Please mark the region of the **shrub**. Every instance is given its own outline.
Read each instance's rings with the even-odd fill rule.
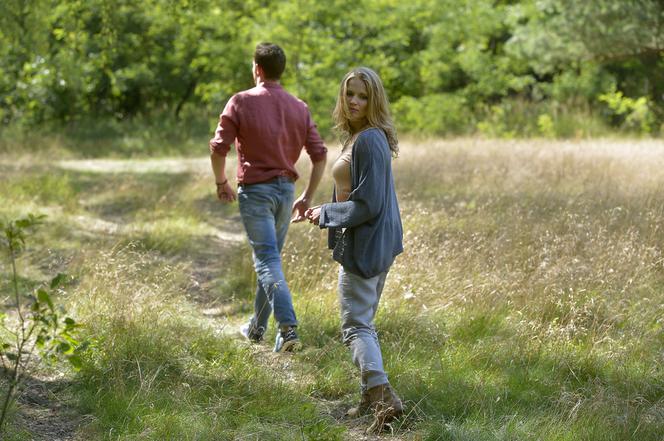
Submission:
[[[470,130],[472,126],[472,115],[468,108],[466,100],[463,96],[451,94],[437,94],[422,97],[418,99],[408,96],[400,98],[392,107],[400,130],[425,135],[460,134]]]
[[[655,121],[655,116],[650,107],[650,103],[647,97],[632,98],[624,96],[622,92],[614,89],[604,94],[599,95],[598,100],[603,103],[608,107],[609,115],[613,123],[629,130],[633,130],[643,134],[648,134],[652,132]]]

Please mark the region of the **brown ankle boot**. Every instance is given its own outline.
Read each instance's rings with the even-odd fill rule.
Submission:
[[[403,414],[403,405],[400,399],[392,388],[388,383],[371,388],[367,392],[370,404],[369,407],[374,411],[374,421],[366,431],[376,433],[381,432],[386,424],[391,422]]]
[[[371,405],[370,407],[371,402],[369,396],[368,391],[364,391],[361,396],[360,403],[356,406],[351,408],[347,411],[345,416],[348,418],[357,418],[363,416],[367,414],[371,411]]]

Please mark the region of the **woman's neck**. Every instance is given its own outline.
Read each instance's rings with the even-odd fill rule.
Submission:
[[[351,122],[349,124],[351,131],[351,136],[353,136],[367,128],[369,127],[368,121],[364,120],[363,121]]]

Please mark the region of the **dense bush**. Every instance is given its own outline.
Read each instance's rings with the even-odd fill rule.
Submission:
[[[658,0],[575,2],[571,0],[476,0],[415,0],[408,2],[384,0],[318,2],[314,0],[282,1],[149,0],[145,2],[98,0],[7,0],[0,3],[0,117],[3,123],[31,127],[49,121],[70,123],[83,118],[118,119],[171,117],[178,122],[188,110],[197,112],[200,119],[213,121],[232,92],[251,87],[250,58],[257,41],[274,40],[286,49],[289,65],[283,81],[286,87],[308,102],[323,134],[329,134],[331,110],[340,78],[352,66],[367,65],[378,71],[386,84],[401,131],[430,135],[479,132],[524,136],[530,135],[565,136],[596,124],[598,117],[605,127],[657,135],[664,121],[664,51],[663,8]],[[576,127],[565,128],[571,114]]]

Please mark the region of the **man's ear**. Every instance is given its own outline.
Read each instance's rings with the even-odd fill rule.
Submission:
[[[264,72],[262,68],[262,67],[255,63],[254,64],[254,73],[256,76],[260,76],[260,78],[264,79]]]

